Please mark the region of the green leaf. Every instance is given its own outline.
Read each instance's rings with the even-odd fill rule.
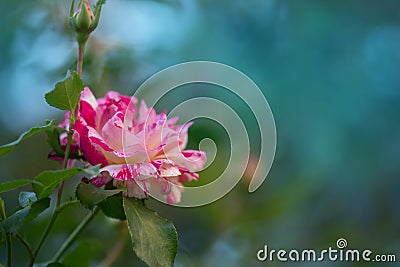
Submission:
[[[96,205],[106,199],[123,191],[123,189],[107,190],[102,189],[90,183],[86,184],[87,183],[80,183],[77,188],[76,192],[76,196],[84,206],[90,209],[91,209]]]
[[[128,223],[128,228],[132,239],[133,249],[138,257],[148,264],[150,266],[173,266],[174,261],[177,251],[177,233],[173,224],[169,221],[160,217],[153,211],[144,206],[144,203],[140,200],[123,197],[123,204]]]
[[[50,121],[48,121],[46,125],[37,127],[34,127],[27,131],[21,134],[18,139],[8,144],[0,146],[0,156],[3,156],[7,154],[13,150],[16,145],[17,145],[24,140],[32,136],[41,132],[45,131],[54,125],[54,120]]]
[[[18,231],[21,226],[31,221],[36,218],[36,217],[50,206],[50,198],[46,198],[38,201],[34,203],[30,206],[26,206],[26,207],[20,210],[19,210],[2,222],[1,221],[1,225],[7,232],[11,233],[14,233]]]
[[[122,193],[119,194],[115,195],[114,195],[108,198],[107,198],[98,204],[98,205],[104,214],[109,217],[116,219],[122,220],[126,220],[126,217],[123,206],[123,200]]]
[[[71,169],[61,170],[49,171],[45,171],[41,173],[34,178],[33,185],[33,189],[39,199],[45,198],[49,196],[54,190],[58,184],[66,179],[71,177],[83,171],[82,169],[78,168],[69,168]]]
[[[20,192],[19,197],[19,205],[23,208],[31,205],[38,200],[35,193],[33,192]]]
[[[75,109],[78,104],[82,90],[84,89],[84,85],[81,79],[77,73],[73,71],[70,71],[70,76],[64,80],[56,84],[54,89],[45,95],[46,102],[50,105],[56,108],[63,110],[69,110],[74,114]]]
[[[70,169],[50,171],[45,171],[36,176],[33,181],[33,189],[39,199],[45,198],[49,196],[54,190],[59,183],[79,173],[84,172],[91,176],[95,176],[99,174],[100,165],[96,165],[85,169],[75,167]]]
[[[45,199],[41,199],[31,205],[30,208],[31,208],[28,214],[25,219],[24,223],[28,223],[33,220],[40,214],[50,206],[50,198],[43,198]]]
[[[0,184],[0,193],[16,189],[17,188],[27,185],[32,183],[32,180],[26,179],[18,179],[20,180],[16,180],[10,181]]]

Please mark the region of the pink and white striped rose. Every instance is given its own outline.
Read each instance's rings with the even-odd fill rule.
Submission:
[[[103,98],[96,99],[87,86],[81,94],[77,119],[72,128],[75,130],[74,139],[88,162],[93,165],[101,164],[101,175],[91,179],[90,182],[100,187],[112,181],[114,186],[120,188],[127,188],[124,196],[139,198],[146,198],[149,194],[150,190],[159,192],[166,202],[174,204],[180,202],[182,187],[182,182],[197,180],[199,176],[196,172],[202,169],[205,164],[206,156],[204,152],[196,150],[184,150],[187,144],[188,136],[188,129],[192,123],[176,125],[178,118],[167,119],[166,112],[158,114],[142,100],[138,109],[137,106],[137,99],[122,95],[113,91],[108,92]]]

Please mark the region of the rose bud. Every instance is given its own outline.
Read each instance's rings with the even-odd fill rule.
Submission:
[[[77,10],[74,13],[74,7],[75,1],[73,0],[71,6],[69,23],[76,33],[78,38],[78,43],[84,43],[88,38],[91,32],[94,31],[98,24],[100,16],[101,8],[105,1],[103,0],[99,0],[96,4],[94,8],[94,13],[91,8],[88,0],[80,0]]]

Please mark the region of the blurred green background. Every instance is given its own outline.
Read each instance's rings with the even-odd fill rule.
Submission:
[[[200,208],[174,208],[152,201],[148,204],[176,225],[179,235],[179,250],[175,266],[364,266],[364,263],[325,262],[313,263],[297,263],[259,262],[255,254],[266,244],[272,249],[298,249],[335,247],[337,238],[346,238],[350,248],[371,249],[374,253],[395,254],[400,258],[400,193],[400,2],[395,0],[311,1],[174,0],[164,1],[147,1],[109,0],[104,7],[99,26],[88,43],[83,79],[99,98],[110,89],[130,95],[144,80],[165,67],[191,60],[210,60],[233,66],[248,75],[262,90],[275,116],[278,140],[275,161],[266,181],[254,194],[247,193],[248,180],[244,179],[231,193],[216,202]],[[48,118],[62,119],[62,113],[48,106],[43,97],[65,74],[67,68],[75,68],[77,47],[66,22],[70,1],[9,1],[1,0],[0,63],[0,144],[12,141],[24,130],[43,123]],[[97,266],[114,246],[119,234],[119,223],[100,215],[88,227],[66,260],[69,266]],[[58,168],[58,164],[47,159],[49,149],[42,134],[24,142],[12,153],[0,159],[0,182],[16,178],[32,178],[42,170]],[[247,106],[234,97],[210,86],[188,86],[187,90],[168,97],[157,109],[174,106],[184,99],[202,95],[219,98],[237,110],[241,117],[247,118],[253,157],[257,158],[260,139],[257,125]],[[219,148],[214,165],[201,173],[200,179],[210,180],[226,166],[229,145],[223,129],[200,119],[190,130],[190,146],[195,148],[203,137],[213,138]],[[43,261],[49,259],[87,212],[83,207],[67,209],[59,218],[39,257]],[[121,232],[126,237],[123,252],[112,266],[144,266],[132,252],[128,233]],[[23,229],[22,234],[35,245],[49,218],[48,212]],[[15,266],[24,266],[28,256],[20,244],[15,241]],[[5,201],[10,214],[17,205],[18,191],[1,194]],[[77,177],[68,182],[65,198],[73,196],[74,185],[79,181]],[[5,245],[0,244],[0,262],[5,264]],[[395,262],[378,266],[397,266]]]

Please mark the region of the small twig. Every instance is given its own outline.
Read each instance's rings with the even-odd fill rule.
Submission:
[[[61,257],[63,254],[70,246],[75,240],[80,233],[85,227],[94,217],[98,212],[100,208],[96,207],[95,207],[93,211],[88,214],[83,220],[74,230],[68,238],[62,245],[55,255],[52,260],[52,262],[58,262]]]
[[[11,234],[9,233],[8,232],[6,236],[7,250],[7,267],[11,267],[12,265],[12,245]]]
[[[30,261],[30,262],[34,260],[33,252],[30,245],[29,244],[22,236],[17,233],[15,234],[17,235],[15,235],[17,239],[21,241],[22,245],[23,244],[27,251],[29,255]]]
[[[33,266],[35,260],[38,255],[40,249],[44,242],[52,227],[55,222],[57,217],[61,212],[63,210],[67,207],[73,204],[79,203],[78,199],[74,201],[71,201],[64,204],[55,209],[49,222],[34,252],[33,251],[33,256],[30,260],[29,266]]]

